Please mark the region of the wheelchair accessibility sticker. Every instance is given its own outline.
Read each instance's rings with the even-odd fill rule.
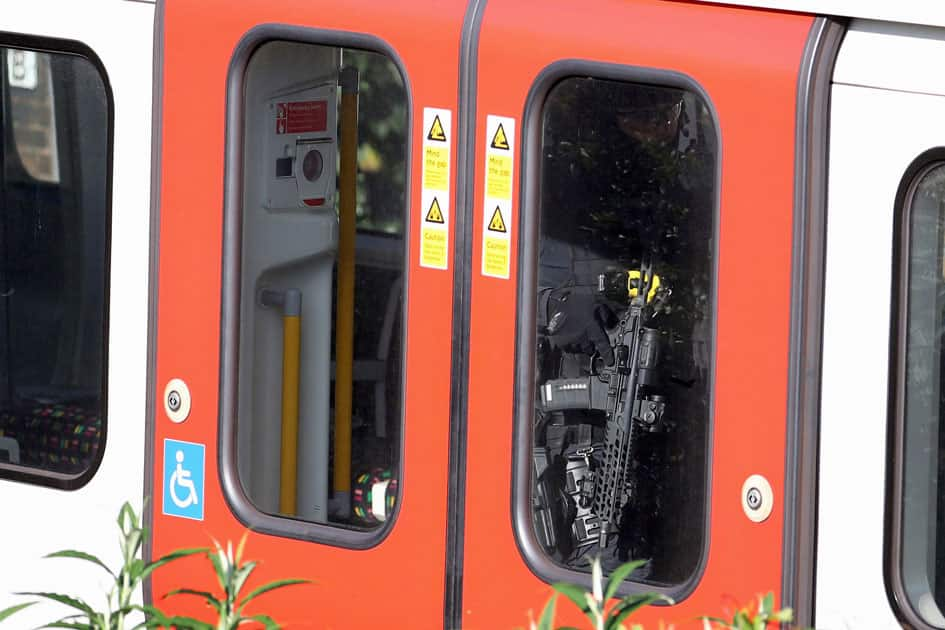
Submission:
[[[164,439],[164,455],[163,514],[197,520],[204,520],[205,445],[169,439]]]

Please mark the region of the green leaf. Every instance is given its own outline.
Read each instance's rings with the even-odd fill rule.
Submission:
[[[132,604],[124,609],[125,613],[136,611],[144,613],[145,617],[144,621],[134,626],[131,630],[136,630],[140,628],[165,628],[170,626],[170,621],[166,614],[162,611],[154,606],[145,604],[145,605]]]
[[[254,570],[256,566],[257,562],[249,562],[237,569],[234,573],[228,592],[231,593],[234,600],[242,589],[246,581]]]
[[[645,593],[626,596],[611,611],[604,627],[608,630],[616,630],[620,625],[630,614],[643,607],[653,603],[667,599],[662,595],[651,593]]]
[[[43,592],[27,592],[25,593],[15,593],[18,595],[40,597],[54,601],[63,604],[81,611],[91,617],[94,613],[93,609],[86,603],[78,598],[74,598],[64,594]]]
[[[186,588],[178,588],[170,591],[164,595],[162,600],[174,595],[185,594],[200,597],[206,600],[208,604],[218,608],[220,601],[211,593],[206,591],[202,591]]]
[[[202,547],[200,548],[186,548],[177,550],[165,555],[146,566],[142,571],[139,579],[145,579],[158,568],[172,561],[185,557],[208,552],[210,548]]]
[[[179,630],[214,630],[215,627],[211,624],[190,617],[182,616],[175,616],[170,618],[167,627]]]
[[[774,601],[774,597],[773,592],[768,592],[762,599],[760,603],[759,616],[766,616],[773,612]]]
[[[115,574],[97,557],[88,553],[76,550],[62,550],[45,555],[44,558],[71,558],[83,560],[94,564],[105,570],[108,574],[117,579]]]
[[[773,612],[769,617],[770,620],[784,623],[785,622],[791,622],[793,619],[793,608],[785,608],[778,611]]]
[[[310,580],[298,579],[284,579],[267,583],[251,591],[242,601],[239,605],[240,608],[244,607],[248,602],[265,593],[273,590],[293,585],[308,584],[312,582]]]
[[[538,622],[537,630],[553,630],[557,594],[553,594],[549,599],[544,608]]]
[[[19,604],[11,606],[0,611],[0,622],[16,613],[21,610],[33,605],[38,602],[27,602],[25,603]]]
[[[609,576],[604,594],[604,601],[608,600],[614,596],[622,583],[631,573],[647,564],[648,560],[638,560],[629,562],[623,564],[612,572]]]
[[[93,627],[88,623],[72,622],[60,620],[38,627],[41,628],[67,628],[75,630],[89,630]]]
[[[237,563],[241,562],[246,542],[248,538],[249,531],[248,530],[243,533],[237,548],[235,559]]]
[[[262,623],[264,626],[265,630],[279,630],[280,626],[273,618],[267,615],[260,614],[249,617],[246,619]]]
[[[554,590],[564,595],[574,603],[580,610],[586,614],[590,611],[586,598],[587,592],[580,586],[564,582],[557,582],[552,585]]]

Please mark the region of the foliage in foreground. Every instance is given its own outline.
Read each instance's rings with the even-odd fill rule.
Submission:
[[[579,585],[563,582],[553,584],[554,593],[547,602],[537,622],[529,616],[529,630],[577,630],[569,627],[555,626],[556,603],[559,594],[565,596],[577,606],[589,621],[591,630],[628,630],[624,623],[633,613],[647,605],[659,602],[673,603],[671,599],[663,595],[654,593],[638,593],[625,596],[607,605],[616,594],[621,583],[635,571],[646,564],[644,560],[626,563],[613,571],[605,582],[599,557],[591,561],[592,575],[592,587],[590,591]],[[764,630],[792,620],[793,614],[790,608],[774,610],[774,594],[769,592],[751,605],[737,609],[730,620],[718,617],[704,616],[700,618],[704,630],[720,629],[735,630]],[[660,622],[660,630],[672,630],[673,625]],[[629,630],[643,630],[643,625],[632,623]]]
[[[704,628],[708,630],[712,628],[723,628],[733,630],[766,630],[770,624],[790,623],[793,618],[793,611],[789,608],[774,610],[774,594],[770,592],[763,597],[759,595],[756,601],[751,606],[739,608],[735,611],[731,620],[714,617],[703,617]]]
[[[118,520],[122,564],[117,573],[95,556],[81,551],[64,550],[49,554],[44,558],[69,558],[91,563],[108,573],[112,580],[103,609],[97,609],[81,598],[55,592],[24,592],[16,594],[40,599],[22,603],[0,610],[0,623],[41,600],[52,601],[70,608],[72,612],[45,624],[41,628],[67,628],[75,630],[136,630],[144,628],[176,627],[182,630],[233,630],[246,623],[262,623],[267,629],[280,627],[269,615],[244,616],[242,611],[250,601],[269,591],[308,581],[294,579],[273,581],[257,588],[241,598],[240,592],[256,566],[257,562],[242,562],[242,554],[246,539],[245,534],[234,555],[230,542],[225,549],[214,540],[215,549],[193,548],[176,550],[150,563],[144,562],[140,556],[148,531],[127,501],[119,511]],[[223,593],[222,599],[208,592],[184,588],[175,590],[165,595],[190,594],[202,597],[216,612],[219,621],[212,624],[189,617],[169,616],[155,606],[134,604],[133,600],[143,581],[159,568],[173,561],[204,553],[212,565]],[[142,621],[131,621],[132,616]]]
[[[599,557],[591,560],[592,578],[592,590],[588,591],[580,585],[564,582],[555,583],[552,588],[557,592],[553,594],[545,606],[538,622],[530,621],[530,630],[553,630],[555,613],[556,601],[559,594],[564,595],[582,611],[594,630],[625,630],[624,621],[637,610],[645,606],[658,601],[672,602],[665,595],[651,593],[636,593],[625,596],[608,605],[623,581],[632,573],[646,564],[645,560],[629,562],[622,565],[612,572],[605,582]]]

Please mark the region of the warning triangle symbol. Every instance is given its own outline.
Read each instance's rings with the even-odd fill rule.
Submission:
[[[509,150],[509,146],[507,137],[502,124],[500,123],[495,133],[491,142],[491,148],[505,150]]]
[[[496,207],[488,226],[488,230],[496,232],[506,233],[507,231],[505,223],[499,206]]]
[[[436,197],[435,196],[426,216],[425,221],[427,222],[443,224],[445,223],[443,215],[440,206]]]
[[[447,138],[442,124],[438,115],[436,115],[429,131],[427,138],[428,140],[446,142]]]

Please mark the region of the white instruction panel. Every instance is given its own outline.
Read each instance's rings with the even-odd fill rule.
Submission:
[[[482,263],[481,272],[483,276],[505,279],[510,277],[511,237],[511,228],[513,224],[512,205],[513,174],[514,170],[515,118],[488,115],[486,129],[484,199],[483,214]]]
[[[449,254],[450,164],[452,134],[451,129],[451,110],[426,107],[423,116],[423,149],[422,188],[420,214],[420,266],[429,268],[444,270],[448,269]]]

